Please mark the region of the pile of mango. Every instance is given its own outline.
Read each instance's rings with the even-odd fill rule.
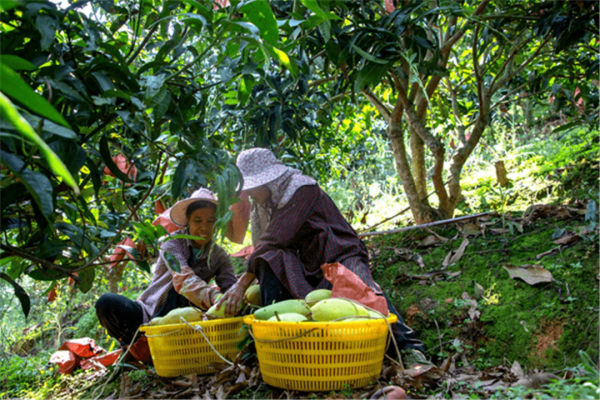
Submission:
[[[156,317],[151,320],[150,325],[154,326],[159,325],[177,324],[182,323],[180,317],[182,317],[189,323],[203,320],[204,315],[209,319],[226,318],[225,313],[226,305],[222,305],[218,311],[215,304],[205,312],[193,307],[176,308],[163,317]],[[244,302],[238,309],[238,313],[244,308],[245,304],[248,304],[259,307],[261,306],[260,297],[260,290],[259,285],[252,285],[246,290]],[[223,295],[219,294],[216,299],[216,300],[220,299]]]
[[[286,300],[255,310],[254,317],[258,320],[288,322],[319,321],[363,321],[367,319],[378,319],[383,318],[381,314],[366,308],[355,302],[338,298],[331,298],[331,291],[326,289],[318,289],[309,293],[304,300]],[[209,319],[225,318],[225,304],[218,311],[215,304],[205,312],[192,307],[179,308],[171,311],[166,316],[153,318],[149,325],[156,325],[179,324],[182,316],[189,323],[203,320],[204,315]],[[246,291],[244,301],[240,306],[238,313],[248,304],[257,307],[261,307],[260,290],[258,285],[252,285]]]
[[[325,321],[341,322],[356,321],[364,321],[367,319],[379,319],[383,318],[381,314],[367,309],[358,303],[339,298],[330,298],[332,291],[325,289],[318,289],[309,293],[304,300],[286,300],[261,308],[254,313],[255,319],[260,320],[286,322]]]

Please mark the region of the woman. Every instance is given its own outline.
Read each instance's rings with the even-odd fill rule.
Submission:
[[[225,302],[226,315],[232,315],[243,298],[246,289],[255,279],[259,280],[262,304],[266,305],[283,300],[295,298],[302,299],[312,290],[332,287],[324,277],[320,266],[327,263],[339,262],[359,276],[377,295],[384,295],[379,286],[372,278],[369,268],[368,253],[366,247],[326,193],[321,190],[314,179],[302,175],[299,171],[285,166],[267,149],[256,148],[241,152],[236,163],[244,178],[243,189],[253,201],[253,212],[251,216],[251,227],[253,239],[258,239],[254,251],[249,257],[247,270],[233,287],[217,302],[218,307]],[[399,348],[406,351],[405,360],[409,365],[427,364],[422,343],[416,339],[413,331],[405,325],[387,297],[388,310],[398,316],[399,321],[391,326]],[[391,354],[395,351],[392,345]]]
[[[218,287],[225,292],[237,282],[230,259],[224,250],[212,242],[214,224],[216,220],[216,209],[217,201],[215,195],[207,189],[198,189],[187,199],[179,201],[171,210],[170,217],[173,222],[186,229],[173,232],[172,235],[185,234],[200,237],[196,240],[184,239],[173,239],[165,242],[161,247],[158,260],[155,266],[153,279],[149,287],[134,301],[120,295],[111,293],[104,294],[96,303],[96,312],[101,325],[106,328],[109,334],[124,346],[129,345],[135,333],[141,324],[149,322],[152,318],[165,315],[173,309],[192,305],[206,310],[214,303],[219,291],[209,286],[208,282],[214,277]],[[179,264],[180,272],[176,272],[170,267],[175,261]]]

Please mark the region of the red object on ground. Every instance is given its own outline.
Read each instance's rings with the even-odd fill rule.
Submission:
[[[166,209],[161,200],[157,200],[155,203],[155,213],[158,215],[162,214]]]
[[[146,336],[142,336],[133,344],[129,348],[129,352],[138,360],[144,363],[149,364],[152,360],[151,354]]]
[[[90,338],[83,338],[79,339],[75,339],[66,341],[58,350],[70,350],[78,356],[83,358],[87,358],[96,356],[100,354],[105,353],[104,349],[98,346],[94,340]]]
[[[92,368],[97,370],[101,370],[108,366],[114,364],[118,359],[122,352],[122,349],[119,349],[103,355],[101,355],[83,360],[82,360],[80,364],[82,369],[85,370]]]
[[[232,220],[228,222],[225,236],[234,243],[242,244],[247,231],[250,218],[251,204],[248,195],[244,192],[242,192],[239,197],[241,201],[229,207],[233,214]]]
[[[119,262],[123,259],[126,254],[127,254],[129,258],[136,258],[124,249],[120,247],[116,247],[109,259],[111,263],[108,268],[109,269],[113,268]],[[116,246],[120,245],[124,245],[136,248],[135,242],[131,238],[127,237],[116,245]]]
[[[137,169],[134,164],[130,164],[126,157],[122,153],[112,158],[115,163],[121,172],[127,175],[131,180],[135,182],[137,177]],[[114,175],[107,166],[104,170],[105,175],[108,175],[114,177]]]
[[[180,227],[172,222],[170,218],[170,214],[171,208],[170,208],[166,210],[155,219],[152,224],[155,226],[159,225],[159,224],[163,226],[167,231],[167,232],[171,233],[177,230],[183,229],[184,228]]]
[[[386,10],[388,13],[393,13],[391,12],[395,11],[395,8],[393,0],[385,0],[385,4]]]
[[[47,299],[48,303],[49,303],[53,302],[56,298],[57,297],[57,293],[56,289],[57,283],[55,283],[51,290],[48,294]],[[71,277],[70,279],[72,279]]]
[[[59,365],[59,372],[62,374],[68,374],[72,373],[75,368],[79,365],[79,358],[72,351],[68,350],[62,350],[54,353],[48,362]]]
[[[353,272],[348,269],[340,263],[323,264],[321,267],[327,280],[331,282],[333,286],[332,291],[331,298],[338,298],[340,297],[356,301],[366,306],[378,311],[387,316],[388,312],[387,303],[384,297],[376,295],[374,291],[368,286]]]
[[[231,257],[242,258],[248,259],[250,256],[254,251],[254,246],[250,245],[243,248],[237,252],[231,255]]]

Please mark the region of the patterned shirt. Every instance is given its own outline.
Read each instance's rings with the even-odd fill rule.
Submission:
[[[326,280],[320,267],[326,263],[339,262],[359,276],[363,282],[373,289],[377,294],[382,294],[379,285],[373,280],[369,268],[367,249],[354,230],[343,217],[331,198],[316,185],[301,186],[288,203],[282,208],[273,210],[273,214],[267,230],[261,237],[248,261],[248,272],[255,273],[255,266],[258,258],[265,260],[282,283],[294,297],[303,299],[310,291],[320,288],[331,288],[331,284]]]
[[[227,253],[220,247],[212,242],[207,243],[202,249],[195,249],[190,239],[172,239],[162,245],[154,270],[153,280],[148,288],[135,300],[142,306],[144,323],[149,322],[166,300],[169,292],[173,287],[181,294],[194,303],[193,293],[182,293],[182,287],[189,287],[189,281],[194,283],[190,286],[200,289],[207,287],[207,282],[214,278],[221,292],[225,292],[237,282],[231,261]],[[170,266],[164,255],[165,251],[174,256],[180,264],[181,273],[176,273]],[[184,277],[182,282],[174,286],[174,278]],[[173,235],[186,234],[185,229],[171,233]],[[194,273],[187,276],[183,273],[187,270]],[[212,255],[210,250],[212,246]]]

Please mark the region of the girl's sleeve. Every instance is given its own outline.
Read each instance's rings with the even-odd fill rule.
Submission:
[[[224,249],[219,247],[216,248],[218,256],[216,272],[215,281],[221,292],[224,293],[232,286],[238,281],[235,275],[233,266],[230,257]]]
[[[188,259],[189,261],[190,253],[188,246],[184,245],[178,240],[172,240],[163,244],[161,254],[158,256],[163,258],[158,262],[164,262],[172,276],[174,289],[183,296],[199,308],[206,310],[212,305],[218,291],[210,287],[206,282],[196,275],[194,271],[189,266]],[[170,254],[179,262],[180,272],[174,271],[164,254],[165,252]]]

